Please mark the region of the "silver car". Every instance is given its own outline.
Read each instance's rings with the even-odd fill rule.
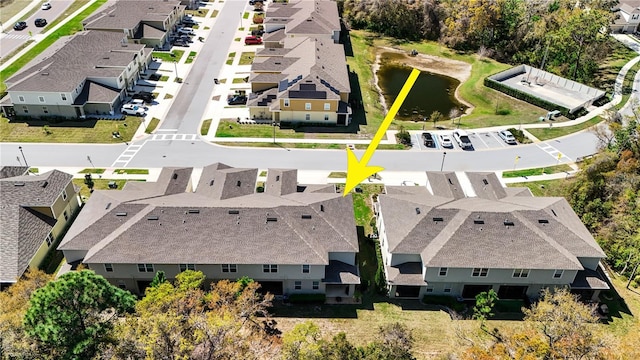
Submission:
[[[498,133],[505,143],[512,145],[517,144],[517,142],[515,138],[512,133],[508,130],[503,130]]]
[[[446,134],[443,134],[439,136],[441,146],[445,148],[453,148],[453,142],[451,136]]]

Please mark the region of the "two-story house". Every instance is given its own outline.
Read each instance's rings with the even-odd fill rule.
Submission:
[[[600,260],[606,256],[565,199],[557,197],[533,197],[527,188],[504,188],[494,173],[427,172],[428,182],[426,187],[400,186],[386,186],[386,194],[380,195],[375,205],[382,255],[390,296],[415,298],[427,295],[448,295],[464,299],[472,299],[482,291],[495,290],[501,299],[537,298],[543,288],[567,286],[586,299],[596,298],[601,290],[609,288],[599,267]]]
[[[116,32],[123,34],[130,43],[146,45],[153,48],[161,48],[168,43],[170,33],[175,29],[176,25],[184,16],[185,6],[176,0],[169,1],[157,0],[141,0],[137,1],[121,0],[113,3],[114,4],[84,20],[83,24],[84,30],[94,30]]]
[[[251,69],[250,79],[252,90],[247,103],[252,119],[258,122],[268,122],[278,124],[332,125],[349,126],[351,110],[349,104],[350,86],[343,45],[339,44],[340,24],[335,1],[314,0],[272,4],[266,14],[264,42],[265,48],[257,51]]]
[[[297,185],[297,170],[269,170],[264,193],[256,193],[257,169],[239,169],[217,163],[206,167],[199,173],[190,168],[164,168],[156,182],[130,182],[120,191],[95,191],[59,246],[68,262],[81,261],[115,285],[142,294],[157,271],[162,270],[170,280],[187,268],[202,271],[209,280],[234,279],[247,276],[259,282],[263,290],[278,295],[300,293],[324,293],[329,298],[352,298],[359,280],[356,259],[358,245],[351,197],[341,197],[332,185]]]
[[[8,96],[1,105],[4,113],[10,118],[15,116],[37,118],[55,117],[70,118],[82,118],[99,115],[112,115],[119,110],[119,105],[126,95],[125,91],[132,89],[141,72],[146,69],[151,60],[151,51],[143,45],[128,43],[122,33],[99,31],[86,31],[75,34],[59,49],[50,56],[39,61],[6,80]]]
[[[73,184],[71,175],[55,170],[39,175],[28,175],[28,167],[6,166],[0,169],[0,288],[11,285],[17,281],[28,268],[37,268],[59,238],[62,233],[78,211],[80,204],[78,193]]]
[[[609,26],[612,32],[625,33],[632,33],[637,31],[640,23],[640,0],[619,0],[619,1],[613,10],[616,16],[613,23]]]

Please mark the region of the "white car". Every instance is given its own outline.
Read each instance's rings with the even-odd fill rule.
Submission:
[[[47,10],[51,9],[52,6],[51,5],[49,2],[46,2],[42,4],[41,7],[42,10]]]
[[[466,131],[462,130],[455,130],[453,133],[453,137],[461,148],[464,150],[468,149],[471,150],[473,149],[473,146]]]
[[[122,106],[121,111],[123,114],[130,115],[143,116],[145,113],[145,109],[142,107],[136,105],[130,104],[126,104]]]
[[[131,106],[132,105],[137,106],[144,109],[144,110],[148,110],[148,108],[145,104],[144,100],[140,99],[134,99],[130,101]]]
[[[517,142],[515,138],[512,133],[508,130],[503,130],[498,133],[501,138],[508,144],[517,144]]]
[[[446,134],[443,134],[439,136],[441,146],[445,148],[453,148],[453,142],[451,136]]]
[[[194,36],[195,34],[194,30],[191,28],[185,27],[181,27],[183,28],[178,28],[176,32],[177,32],[178,35],[189,35]]]

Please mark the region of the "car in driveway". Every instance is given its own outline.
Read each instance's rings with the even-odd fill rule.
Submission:
[[[52,8],[50,7],[52,7],[50,2],[46,2],[42,4],[41,7],[42,10],[48,10]]]
[[[501,137],[505,143],[512,145],[513,145],[517,144],[517,140],[509,130],[503,130],[497,133]]]
[[[153,103],[154,99],[154,97],[152,93],[144,91],[143,91],[135,93],[132,97],[134,99],[140,99],[144,101],[146,103]]]
[[[247,101],[247,96],[245,95],[234,95],[227,100],[229,106],[230,105],[245,105]]]
[[[134,99],[130,101],[130,104],[136,106],[143,108],[145,111],[149,109],[146,105],[145,107],[145,101],[141,99]]]
[[[423,132],[422,135],[423,142],[426,147],[435,147],[435,144],[434,139],[432,134],[428,132]]]
[[[189,42],[186,41],[182,39],[176,39],[175,41],[174,39],[173,45],[176,46],[184,47],[188,47],[190,46]]]
[[[143,116],[145,113],[145,109],[142,107],[136,105],[130,104],[126,104],[122,106],[121,111],[123,114],[130,115]]]
[[[464,150],[472,150],[473,146],[466,131],[462,130],[455,130],[453,133],[453,137],[461,148]]]
[[[441,134],[439,137],[441,146],[445,148],[453,148],[453,142],[451,136],[447,134]]]
[[[43,18],[36,18],[34,22],[35,26],[38,27],[43,27],[47,25],[47,20]]]
[[[24,21],[19,21],[15,23],[13,27],[14,30],[18,30],[19,31],[25,29],[27,27],[27,23]]]
[[[255,36],[247,36],[244,41],[245,43],[245,45],[258,45],[262,44],[262,38]]]
[[[195,34],[194,30],[192,28],[186,27],[180,27],[176,31],[178,35],[189,35],[194,36]]]

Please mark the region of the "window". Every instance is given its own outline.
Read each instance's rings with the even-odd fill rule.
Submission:
[[[53,237],[51,233],[49,233],[46,238],[47,245],[50,246],[52,245],[53,241]]]
[[[426,292],[428,293],[432,293],[434,290],[435,289],[431,286],[429,286],[426,288]]]
[[[310,118],[310,114],[305,114],[305,120],[310,121],[308,120],[312,120]]]
[[[296,290],[301,290],[302,288],[302,282],[300,281],[295,281],[294,288]]]
[[[69,218],[66,209],[63,213],[63,215],[66,222]]]
[[[329,115],[328,114],[324,114],[324,120],[327,121],[329,120]]]
[[[39,96],[39,100],[42,104],[43,103],[45,102],[45,98],[43,96]]]
[[[61,99],[64,101],[68,100],[67,99],[66,94],[59,94],[61,95]]]
[[[513,276],[515,278],[527,278],[529,273],[529,269],[514,269]]]
[[[272,264],[267,264],[263,265],[263,272],[266,273],[277,273],[278,271],[278,265]]]
[[[314,290],[318,290],[319,288],[319,281],[313,281],[312,285],[312,289]]]
[[[153,264],[138,264],[138,271],[141,272],[154,272],[154,268]]]
[[[474,268],[472,272],[472,276],[475,277],[486,277],[488,273],[488,268]]]
[[[67,189],[63,190],[62,195],[63,200],[66,201],[67,199],[67,195],[66,190]]]
[[[324,103],[324,110],[326,111],[330,110],[331,106],[330,107],[330,103]]]
[[[564,270],[555,270],[553,277],[554,279],[558,279],[562,278],[562,277]]]
[[[43,111],[44,114],[48,114],[49,112],[48,113],[48,108],[45,106],[42,107]]]
[[[237,271],[237,264],[222,264],[222,272],[225,273],[236,273]]]
[[[22,96],[20,96],[18,97],[20,102],[24,102],[25,100],[26,99]]]
[[[105,263],[104,266],[106,272],[113,272],[113,265],[110,263]]]
[[[28,107],[27,106],[23,106],[23,110],[25,114],[28,114],[29,110],[28,112]]]
[[[126,283],[124,281],[120,280],[118,282],[118,287],[121,289],[126,290]]]
[[[311,110],[311,103],[305,103],[305,110]]]
[[[447,276],[448,270],[448,268],[446,267],[440,267],[439,272],[439,276]]]
[[[449,293],[451,292],[452,288],[451,284],[445,284],[443,290],[444,293]]]
[[[285,107],[289,107],[290,105],[290,100],[288,99],[284,99],[284,105]]]
[[[195,264],[179,264],[179,268],[180,272],[183,272],[187,270],[191,270],[195,271]]]
[[[303,265],[302,266],[302,273],[309,273],[310,271],[310,265],[306,264],[305,264]]]

